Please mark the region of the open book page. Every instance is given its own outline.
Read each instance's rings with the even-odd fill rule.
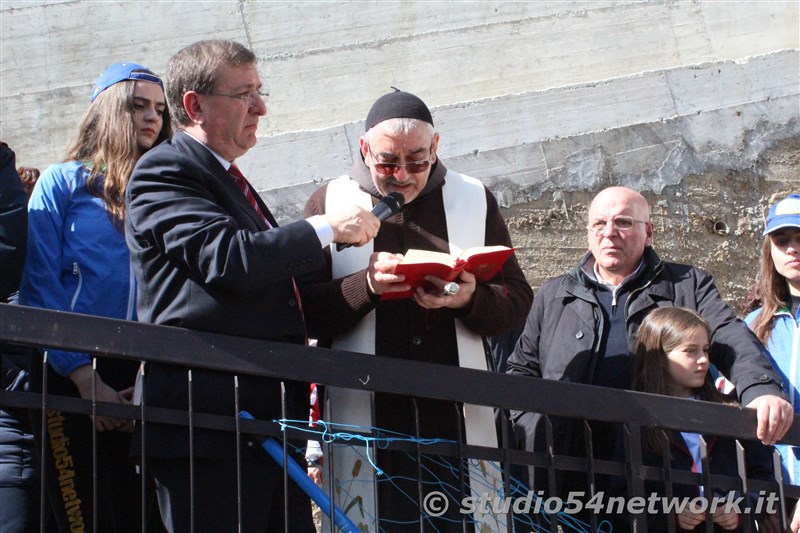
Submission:
[[[415,288],[421,286],[430,285],[424,279],[426,275],[432,275],[448,281],[452,281],[457,279],[461,270],[466,270],[476,275],[479,281],[486,281],[492,278],[514,251],[513,248],[503,246],[471,247],[456,257],[446,253],[414,249],[410,249],[404,256],[403,261],[395,267],[394,273],[405,275],[405,282],[412,286],[412,291],[397,293],[386,293],[382,296],[382,300],[398,299],[411,297]]]
[[[419,265],[428,264],[445,266],[451,268],[455,267],[459,259],[459,258],[446,253],[432,251],[413,249],[409,249],[405,255],[401,265]]]
[[[463,269],[474,274],[479,281],[486,281],[492,278],[515,250],[505,246],[486,246],[466,249],[459,256],[466,264]]]

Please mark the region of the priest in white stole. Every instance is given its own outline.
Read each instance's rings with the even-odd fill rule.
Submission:
[[[461,273],[456,294],[443,295],[444,281],[435,277],[427,290],[417,289],[413,298],[382,301],[381,294],[408,290],[402,279],[392,274],[400,255],[412,248],[453,253],[469,247],[497,245],[513,246],[494,196],[478,180],[447,169],[436,153],[439,141],[429,108],[416,95],[396,90],[377,99],[367,117],[365,133],[360,139],[360,153],[349,174],[327,183],[314,193],[306,205],[306,215],[322,214],[343,203],[356,202],[369,209],[390,192],[401,192],[406,200],[403,209],[383,222],[375,240],[363,247],[330,252],[330,280],[303,285],[304,304],[312,315],[324,314],[325,319],[312,328],[323,346],[424,362],[491,370],[483,337],[502,334],[524,322],[534,296],[514,255],[490,281],[478,283],[470,273]],[[367,461],[364,449],[355,449],[361,456],[335,457],[340,508],[351,504],[348,516],[364,531],[419,532],[418,469],[415,459],[401,452],[371,449],[370,453],[384,474],[377,477],[377,488],[371,483],[374,470]],[[415,409],[410,397],[337,389],[328,391],[328,408],[323,408],[325,420],[380,428],[410,435],[416,434]],[[468,444],[497,447],[498,440],[491,408],[426,399],[417,399],[420,437],[457,440],[460,429]],[[439,531],[462,531],[462,518],[475,523],[475,531],[505,531],[505,517],[459,514],[460,499],[469,495],[452,493],[459,486],[457,460],[437,456],[434,461],[423,461],[423,495],[435,490],[450,493],[449,511],[442,517],[423,517]],[[498,494],[500,476],[491,472],[498,465],[474,464],[467,481],[473,493]],[[482,469],[490,475],[475,476]],[[485,397],[493,391],[478,391]]]

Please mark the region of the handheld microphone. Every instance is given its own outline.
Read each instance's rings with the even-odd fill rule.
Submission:
[[[391,192],[380,200],[371,211],[382,223],[384,221],[401,210],[404,205],[405,199],[401,192]],[[352,243],[337,243],[336,250],[340,251],[353,245]]]

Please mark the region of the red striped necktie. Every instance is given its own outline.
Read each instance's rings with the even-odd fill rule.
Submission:
[[[228,171],[247,200],[256,211],[265,223],[269,229],[272,227],[260,208],[256,199],[255,194],[251,188],[249,183],[235,164],[231,164]],[[305,320],[302,303],[297,285],[293,277],[291,279],[295,297],[304,327],[305,342],[308,346],[308,340],[307,329],[305,325]]]
[[[256,199],[255,194],[251,188],[249,183],[235,164],[231,164],[228,172],[233,177],[235,182],[242,192],[250,204],[269,227],[271,226],[261,210]]]

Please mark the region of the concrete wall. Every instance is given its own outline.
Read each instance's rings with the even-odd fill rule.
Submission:
[[[694,251],[689,244],[707,237],[691,225],[693,210],[714,207],[724,213],[734,208],[726,195],[750,190],[741,207],[753,211],[745,225],[737,225],[725,240],[743,247],[735,262],[753,264],[756,232],[769,193],[796,187],[796,181],[765,181],[764,173],[773,157],[790,177],[799,175],[795,159],[800,131],[800,18],[797,1],[711,1],[367,2],[277,2],[257,1],[171,2],[23,1],[1,0],[0,9],[0,137],[17,151],[20,164],[44,166],[59,159],[87,103],[92,81],[111,62],[134,59],[163,74],[168,57],[183,46],[202,38],[235,38],[257,51],[262,77],[271,94],[258,145],[243,158],[240,165],[284,220],[297,217],[308,194],[320,181],[344,173],[350,165],[369,105],[393,85],[420,95],[432,108],[441,137],[440,154],[451,167],[479,178],[490,186],[504,206],[529,277],[534,286],[574,262],[586,246],[580,218],[592,191],[613,182],[645,190],[656,205],[665,200],[663,228],[670,228],[671,254],[706,266],[732,284],[725,294],[738,300],[752,279],[752,268],[728,272],[709,263],[707,245]],[[545,222],[563,216],[574,222],[562,228],[570,235],[551,235]],[[685,195],[718,190],[695,208]],[[552,238],[571,242],[561,250],[552,246]]]

